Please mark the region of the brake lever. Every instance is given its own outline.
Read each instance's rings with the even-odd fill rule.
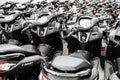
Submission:
[[[73,34],[79,31],[79,30],[76,26],[74,29],[73,27],[70,33],[69,33],[64,37],[62,38],[64,39],[69,37]]]
[[[28,28],[29,30],[29,27],[25,27],[27,28],[22,29],[21,33],[24,33]]]
[[[28,26],[23,29],[22,29],[21,33],[23,33],[27,30],[32,27],[32,24],[28,24]]]
[[[71,32],[62,38],[65,39],[71,36],[74,32],[73,30],[72,32]]]

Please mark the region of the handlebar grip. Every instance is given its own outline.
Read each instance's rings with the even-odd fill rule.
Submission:
[[[27,30],[32,27],[32,24],[28,24],[27,27],[26,27],[23,29],[22,29],[21,33],[23,33]]]
[[[73,31],[71,32],[64,37],[64,39],[69,37],[75,32]]]
[[[29,27],[24,28],[21,32],[22,33],[24,33],[27,29],[28,31]]]

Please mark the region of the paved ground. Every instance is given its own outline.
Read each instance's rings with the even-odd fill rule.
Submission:
[[[104,72],[99,65],[99,71],[100,79],[98,80],[104,80]]]

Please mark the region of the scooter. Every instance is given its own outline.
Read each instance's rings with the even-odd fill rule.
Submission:
[[[21,45],[30,43],[30,41],[28,37],[29,36],[24,33],[22,35],[21,30],[24,28],[22,24],[24,21],[24,14],[28,12],[14,12],[10,15],[2,15],[0,19],[0,28],[2,32],[2,36],[1,40],[2,38],[2,43],[8,43],[12,44],[10,43],[17,45]]]
[[[120,29],[119,24],[119,20],[118,20],[116,25],[114,27],[110,32],[109,37],[109,41],[106,54],[105,67],[105,76],[104,80],[119,80],[120,79],[119,75],[120,77],[120,57],[119,52],[120,46],[119,41],[120,43],[119,38],[120,40],[120,33],[119,35]]]
[[[101,45],[102,34],[100,30],[96,24],[100,21],[98,18],[94,18],[89,16],[83,16],[79,18],[78,19],[78,23],[77,25],[75,20],[75,23],[71,21],[71,22],[67,24],[69,29],[68,30],[64,32],[65,37],[64,37],[68,43],[69,55],[67,56],[58,56],[53,59],[51,63],[45,64],[44,68],[41,71],[39,76],[39,80],[81,80],[99,80],[98,66],[99,64],[99,57],[100,53]]]
[[[9,15],[10,14],[9,11],[13,10],[19,2],[12,2],[10,1],[5,3],[1,5],[0,4],[0,9],[4,10],[3,11],[2,14]]]
[[[49,60],[53,58],[53,57],[58,55],[59,53],[61,56],[61,52],[58,50],[62,50],[62,45],[61,47],[62,41],[59,45],[58,42],[57,41],[62,39],[58,36],[60,35],[60,31],[59,33],[61,27],[60,24],[55,21],[56,17],[60,15],[59,14],[53,15],[50,16],[48,13],[44,14],[46,13],[39,15],[37,20],[31,20],[33,21],[26,20],[25,24],[29,23],[22,31],[23,34],[25,31],[30,29],[32,32],[37,34],[43,43],[39,44],[38,48],[32,45],[24,45],[19,47],[15,45],[6,44],[0,45],[1,53],[0,58],[1,62],[0,66],[1,66],[0,74],[2,79],[7,80],[5,79],[11,80],[15,79],[16,80],[21,80],[24,76],[24,80],[38,80],[38,73],[41,69],[42,68],[42,64],[41,64],[44,60]],[[47,17],[47,21],[44,21],[43,23],[43,17]],[[51,42],[51,40],[55,40],[53,44],[49,44],[49,41]],[[50,40],[49,40],[45,42],[44,41],[45,38],[50,39]],[[49,15],[49,18],[48,17],[48,15]],[[42,17],[42,22],[41,20]],[[47,34],[46,32],[47,29]],[[54,38],[52,39],[49,38]],[[58,46],[56,45],[58,44]],[[54,54],[53,52],[54,50]]]
[[[41,67],[40,65],[44,59],[45,58],[43,58],[40,56],[40,52],[35,46],[31,45],[27,45],[19,46],[8,44],[1,44],[0,47],[0,78],[3,80],[22,80],[20,79],[25,80],[38,80],[38,78],[37,77],[39,73],[38,72],[40,71]]]
[[[33,14],[34,17],[37,17],[33,20],[29,20],[25,21],[29,24],[27,24],[27,27],[26,27],[22,30],[23,34],[26,30],[30,30],[31,33],[35,35],[37,35],[37,36],[36,40],[33,40],[33,43],[35,43],[40,51],[41,52],[41,56],[45,57],[49,60],[47,61],[51,61],[51,58],[52,60],[55,56],[63,54],[62,53],[63,47],[61,35],[62,28],[62,24],[60,20],[59,21],[59,17],[63,14],[59,13],[42,12],[38,13],[37,12],[37,16],[35,13],[35,15]]]

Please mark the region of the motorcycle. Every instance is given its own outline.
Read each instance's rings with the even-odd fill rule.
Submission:
[[[36,18],[32,20],[28,20],[26,21],[27,23],[27,27],[26,27],[22,30],[23,34],[26,30],[28,30],[32,33],[30,34],[33,34],[37,36],[36,40],[34,40],[36,38],[33,38],[33,44],[34,43],[36,44],[38,48],[41,53],[41,56],[48,58],[48,62],[49,61],[55,57],[55,56],[63,54],[62,53],[63,49],[63,45],[61,35],[62,27],[62,23],[59,19],[59,17],[63,14],[61,13],[56,13],[44,12],[40,12],[38,15],[38,13],[31,15]]]
[[[34,46],[29,44],[29,45],[18,46],[9,44],[1,44],[0,47],[0,51],[1,49],[0,54],[0,78],[3,80],[22,80],[20,79],[25,80],[38,80],[37,75],[38,77],[38,70],[39,72],[41,68],[40,64],[42,63],[43,59],[40,55],[40,51]]]
[[[58,15],[59,17],[59,14],[54,15],[46,14],[48,13],[43,13],[38,16],[34,16],[39,18],[36,20],[27,20],[22,24],[26,26],[20,31],[23,33],[27,31],[28,30],[39,36],[39,40],[42,42],[38,43],[38,48],[37,48],[33,45],[25,45],[19,46],[8,44],[3,44],[0,45],[1,53],[0,57],[1,65],[0,63],[1,68],[0,73],[2,79],[7,80],[5,79],[11,80],[15,79],[16,80],[21,80],[24,76],[24,80],[38,80],[38,73],[41,69],[42,68],[42,64],[41,63],[45,60],[43,59],[49,60],[53,58],[53,57],[59,55],[57,54],[61,54],[60,50],[62,50],[62,42],[60,42],[61,39],[60,34],[61,36],[60,31],[61,25],[55,20]],[[47,20],[48,21],[43,21],[44,19],[46,20],[46,18],[48,18]],[[59,40],[59,45],[58,43]]]
[[[1,40],[2,38],[2,43],[9,43],[17,45],[20,45],[30,43],[29,39],[27,35],[23,33],[22,35],[21,32],[22,28],[23,30],[23,25],[22,24],[24,21],[24,13],[27,13],[25,12],[12,12],[12,14],[10,15],[2,15],[2,17],[0,19],[0,27],[2,32],[2,36]]]
[[[0,9],[4,10],[3,11],[2,14],[9,15],[9,11],[13,10],[19,2],[12,2],[10,1],[5,3],[1,5],[0,4]]]
[[[119,29],[120,31],[119,24],[119,20],[118,20],[116,25],[114,27],[110,32],[109,37],[109,42],[107,48],[106,56],[105,65],[105,76],[104,80],[114,80],[112,79],[119,80],[120,78],[119,79],[120,71],[119,73],[120,70],[120,66],[119,61],[120,63],[119,55],[120,57],[119,52],[119,47],[120,49],[119,42]]]
[[[73,19],[73,22],[68,22],[67,27],[69,28],[68,30],[64,32],[65,37],[64,37],[68,43],[69,55],[67,56],[58,56],[54,58],[51,62],[44,65],[44,67],[40,73],[39,78],[41,80],[81,80],[99,80],[98,66],[99,64],[99,58],[98,58],[100,54],[101,44],[102,34],[100,30],[96,25],[100,20],[97,18],[90,17],[86,16],[83,16],[77,19],[78,20],[76,25],[76,20]],[[87,26],[86,24],[87,21]],[[75,24],[74,22],[75,20]],[[96,43],[97,41],[97,45]],[[92,51],[91,49],[92,47]]]

